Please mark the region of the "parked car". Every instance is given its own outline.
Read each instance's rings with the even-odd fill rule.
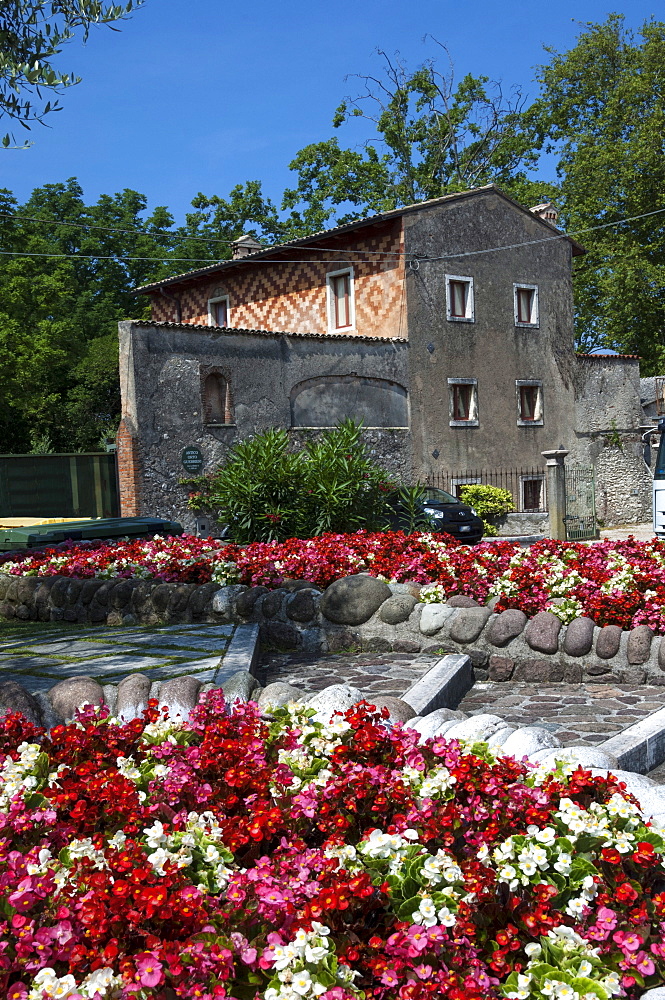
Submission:
[[[483,522],[474,509],[447,492],[433,487],[423,487],[424,498],[419,505],[419,516],[430,526],[430,530],[451,535],[458,541],[469,544],[476,544],[482,540],[484,527]],[[389,500],[391,511],[389,518],[390,527],[394,530],[403,530],[408,527],[409,519],[398,494],[394,494]]]

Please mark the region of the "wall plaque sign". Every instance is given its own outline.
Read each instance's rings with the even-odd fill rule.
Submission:
[[[201,450],[195,446],[187,446],[182,450],[181,461],[183,466],[188,473],[196,474],[200,473],[203,467],[203,456]]]

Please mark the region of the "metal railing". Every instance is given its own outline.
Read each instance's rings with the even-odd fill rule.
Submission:
[[[490,485],[509,491],[512,495],[516,512],[533,513],[547,511],[546,483],[545,469],[537,467],[524,467],[509,469],[473,469],[446,471],[428,474],[422,481],[428,485],[445,491],[459,498],[463,486],[474,484]]]

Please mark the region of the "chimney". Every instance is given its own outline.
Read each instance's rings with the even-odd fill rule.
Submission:
[[[233,259],[240,259],[258,251],[264,249],[263,245],[257,241],[255,237],[250,234],[245,234],[232,243],[232,255]]]
[[[557,221],[558,217],[558,212],[553,203],[547,202],[532,207],[528,210],[538,217],[554,225]]]

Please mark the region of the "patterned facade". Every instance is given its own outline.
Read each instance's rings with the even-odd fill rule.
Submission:
[[[232,328],[322,334],[328,333],[327,276],[332,272],[349,267],[353,269],[355,325],[352,331],[363,335],[389,338],[406,337],[403,241],[401,219],[395,219],[373,227],[372,232],[358,231],[333,240],[323,239],[314,246],[294,248],[280,252],[279,258],[243,259],[223,267],[215,274],[204,275],[195,279],[184,276],[182,284],[169,284],[169,298],[157,293],[152,295],[152,318],[156,321],[176,321],[176,298],[180,302],[181,322],[208,325],[208,301],[223,296],[229,296],[228,326]]]

